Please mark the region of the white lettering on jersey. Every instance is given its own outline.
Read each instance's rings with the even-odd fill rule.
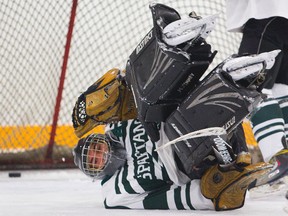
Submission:
[[[138,164],[137,171],[137,176],[138,178],[142,176],[142,178],[148,179],[152,179],[152,176],[150,172],[151,171],[150,166],[149,159],[149,155],[146,149],[146,146],[144,138],[145,136],[145,131],[140,122],[139,123],[133,130],[133,144],[135,148],[135,155],[137,159],[137,166]]]

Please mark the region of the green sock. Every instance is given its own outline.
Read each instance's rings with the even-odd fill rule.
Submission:
[[[285,136],[284,123],[283,114],[281,109],[277,100],[273,98],[268,99],[263,101],[259,106],[259,110],[252,116],[251,120],[253,127],[254,136],[257,141],[263,157],[265,161],[269,161],[272,156],[279,151],[286,145]]]
[[[285,125],[284,127],[285,127],[286,143],[286,148],[288,148],[287,146],[288,140],[288,96],[284,96],[286,97],[277,98],[279,105],[281,109]]]

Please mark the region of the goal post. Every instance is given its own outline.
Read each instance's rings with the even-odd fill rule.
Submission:
[[[73,131],[71,116],[73,107],[80,93],[84,91],[109,69],[116,67],[124,69],[127,59],[138,43],[152,27],[152,18],[149,5],[152,1],[146,0],[104,0],[74,0],[42,1],[27,0],[23,1],[11,0],[0,0],[0,29],[1,33],[0,42],[1,91],[0,98],[1,121],[0,134],[0,169],[74,167],[72,153],[72,149],[76,144],[78,140]],[[181,0],[173,1],[163,0],[158,2],[175,8],[183,16],[187,16],[192,10],[201,16],[220,14],[215,29],[210,35],[207,40],[218,53],[208,70],[212,70],[215,66],[232,54],[237,52],[241,34],[227,33],[225,21],[225,0],[211,0],[207,1],[199,0]],[[97,127],[96,131],[103,132],[103,127]]]

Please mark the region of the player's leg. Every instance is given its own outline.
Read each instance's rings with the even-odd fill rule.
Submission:
[[[263,157],[264,161],[268,162],[274,154],[275,154],[286,146],[286,142],[284,130],[284,120],[283,115],[281,109],[277,100],[273,98],[269,98],[264,101],[261,104],[258,108],[259,110],[252,116],[251,120],[253,124],[253,129],[254,135],[257,141]]]
[[[274,172],[275,173],[276,173],[273,178],[278,179],[279,184],[278,182],[275,187],[273,184],[272,187],[277,188],[283,192],[280,194],[283,194],[286,188],[287,191],[288,185],[288,152],[287,148],[288,128],[288,75],[287,71],[288,65],[288,52],[287,50],[283,50],[283,60],[275,83],[272,89],[273,95],[276,99],[277,100],[282,113],[284,124],[285,133],[286,139],[283,138],[283,141],[284,149],[278,152],[272,157],[271,162],[277,162],[278,165]]]
[[[258,110],[252,117],[253,131],[265,161],[269,161],[273,155],[285,147],[286,147],[285,134],[284,121],[284,116],[277,99],[277,95],[272,94],[272,89],[275,82],[287,82],[288,77],[287,70],[288,63],[286,59],[288,58],[287,51],[282,50],[280,54],[276,57],[275,63],[267,75],[265,81],[262,85],[264,94],[266,93],[269,97],[259,105]],[[243,38],[239,49],[239,53],[258,53],[265,52],[285,47],[285,43],[286,37],[282,36],[279,27],[281,26],[284,36],[287,31],[287,22],[284,22],[284,19],[277,17],[267,18],[269,19],[258,20],[252,19],[247,22],[243,31]],[[275,34],[275,32],[279,32],[279,34]]]
[[[267,81],[263,85],[263,93],[267,93],[270,94],[269,98],[262,103],[258,108],[259,111],[255,113],[252,117],[253,130],[263,156],[264,160],[275,164],[274,170],[272,170],[266,181],[273,182],[276,180],[277,184],[271,185],[266,185],[251,190],[251,195],[258,196],[268,193],[269,191],[274,193],[280,190],[284,186],[278,183],[278,179],[285,174],[288,161],[287,150],[281,150],[287,146],[285,138],[285,129],[284,124],[286,124],[285,116],[283,110],[285,110],[285,103],[282,103],[281,107],[277,95],[271,93],[275,82],[287,82],[288,78],[287,71],[287,52],[283,50],[278,56],[274,65],[267,77]],[[282,36],[281,33],[275,35],[275,31],[280,32],[279,28],[287,32],[287,23],[283,22],[283,19],[274,17],[260,21],[258,20],[250,20],[245,27],[243,39],[239,51],[241,53],[245,52],[254,53],[258,53],[280,48],[285,47],[284,42],[287,38]],[[280,27],[281,25],[286,25],[286,26]],[[287,34],[283,31],[283,35]]]
[[[255,198],[266,196],[269,194],[284,194],[286,188],[287,188],[284,177],[288,174],[288,153],[284,130],[284,116],[280,106],[281,106],[276,99],[272,99],[263,102],[259,111],[252,117],[252,121],[254,125],[253,130],[264,160],[274,165],[273,169],[268,173],[266,181],[265,179],[264,184],[259,184],[260,187],[256,187],[250,190],[250,197]]]
[[[285,130],[286,140],[288,140],[288,49],[286,49],[282,51],[283,53],[283,59],[278,75],[276,79],[275,85],[274,85],[272,90],[273,92],[273,94],[277,99],[279,103],[284,118],[285,126]],[[286,43],[286,47],[288,47],[288,41],[286,37],[287,42]]]

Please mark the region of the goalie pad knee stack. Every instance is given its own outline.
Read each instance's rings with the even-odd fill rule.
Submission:
[[[257,91],[241,87],[236,85],[229,75],[222,70],[222,65],[219,65],[206,77],[172,114],[168,118],[165,125],[165,131],[169,139],[172,140],[177,138],[192,131],[196,131],[202,129],[212,127],[223,127],[229,135],[255,107],[261,100],[261,94]],[[195,170],[200,167],[200,165],[204,158],[209,155],[213,151],[212,147],[216,140],[214,135],[201,138],[191,139],[179,142],[174,145],[174,149],[180,160],[186,172],[190,177],[194,178]],[[223,146],[229,146],[225,142]]]
[[[215,54],[211,53],[211,47],[209,44],[198,42],[192,46],[187,43],[181,44],[178,46],[170,46],[162,40],[162,28],[166,25],[172,22],[180,19],[180,15],[173,9],[161,4],[157,4],[150,7],[153,15],[154,27],[144,38],[138,45],[129,58],[126,69],[126,79],[133,92],[138,112],[138,118],[143,124],[147,132],[152,140],[156,141],[160,138],[157,129],[153,130],[156,124],[165,121],[168,116],[174,111],[198,82],[200,78],[204,73],[213,59]]]

